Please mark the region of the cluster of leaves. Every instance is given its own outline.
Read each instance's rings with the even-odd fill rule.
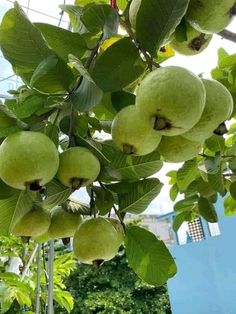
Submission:
[[[0,313],[18,314],[23,313],[30,314],[35,311],[35,297],[37,290],[37,278],[39,272],[40,276],[40,297],[41,311],[43,311],[47,304],[48,282],[48,265],[47,261],[48,257],[48,253],[47,246],[44,246],[41,252],[41,256],[43,263],[38,264],[36,257],[33,259],[27,272],[27,276],[24,275],[25,268],[32,255],[34,252],[35,244],[32,240],[28,244],[21,242],[19,238],[13,237],[0,237],[1,249],[1,257],[8,257],[8,262],[3,264],[0,274]],[[74,303],[71,293],[67,291],[64,281],[76,267],[76,262],[71,253],[65,252],[64,247],[57,246],[54,263],[53,294],[54,302],[68,313],[73,309]],[[14,257],[17,257],[21,259],[22,263],[19,274],[6,271],[7,267],[10,263],[14,264]]]
[[[92,268],[88,265],[78,264],[76,268],[67,279],[66,284],[73,296],[75,301],[74,308],[71,313],[78,313],[82,314],[93,313],[98,313],[103,314],[107,313],[121,314],[126,313],[135,314],[142,313],[146,314],[149,313],[164,314],[171,313],[169,300],[166,286],[156,287],[148,285],[137,277],[128,266],[123,249],[113,260],[106,263],[103,267],[98,269]],[[61,308],[58,312],[65,313]]]

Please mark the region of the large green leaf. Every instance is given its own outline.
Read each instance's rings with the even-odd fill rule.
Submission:
[[[150,154],[143,156],[129,156],[123,153],[118,149],[114,148],[114,143],[111,141],[107,141],[102,144],[104,154],[111,163],[104,169],[114,178],[121,180],[132,180],[141,178],[145,178],[152,175],[156,173],[161,169],[163,164],[160,160],[160,154],[156,151]]]
[[[185,221],[190,221],[194,219],[195,217],[191,211],[185,211],[178,213],[175,217],[173,223],[173,225],[172,226],[174,231],[177,232],[181,226]]]
[[[70,22],[73,28],[74,32],[81,34],[87,33],[88,31],[81,20],[81,17],[83,12],[83,8],[78,5],[60,5],[60,8],[69,15]]]
[[[127,38],[123,38],[113,44],[102,53],[98,58],[91,74],[95,82],[104,92],[113,91],[118,91],[128,85],[134,81],[143,73],[145,65],[140,58],[138,50],[133,43],[131,39]]]
[[[20,191],[22,192],[17,192],[11,196],[12,197],[6,199],[0,200],[0,235],[2,235],[6,236],[10,234],[12,228],[15,224],[18,221],[29,211],[30,211],[33,205],[33,201],[35,200],[36,194],[37,193],[25,191]]]
[[[161,189],[163,185],[158,179],[154,178],[149,178],[151,179],[146,179],[131,183],[119,183],[115,184],[107,185],[107,188],[113,192],[118,194],[118,200],[119,210],[122,212],[127,212],[137,214],[141,213],[146,210],[146,209],[151,202],[159,194]]]
[[[17,120],[11,113],[6,106],[0,103],[0,138],[5,137],[9,134],[17,131],[21,129],[20,128],[17,124]]]
[[[184,191],[189,185],[191,183],[195,180],[199,172],[197,166],[197,160],[195,159],[187,161],[186,161],[182,167],[177,171],[177,178],[176,176],[177,181],[177,185],[180,191]]]
[[[163,241],[158,240],[156,236],[152,233],[145,229],[141,228],[137,226],[132,226],[127,228],[125,240],[125,244],[127,257],[129,265],[137,274],[141,278],[149,284],[157,286],[163,285],[167,280],[175,275],[177,271],[177,268],[173,258],[166,247]]]
[[[81,19],[86,28],[91,32],[97,33],[101,31],[102,29],[103,33],[103,39],[107,39],[117,34],[119,23],[119,19],[118,15],[115,10],[112,9],[110,5],[104,4],[93,4],[86,7],[85,8],[81,17]]]
[[[15,8],[11,9],[4,15],[0,29],[0,44],[4,57],[11,63],[16,74],[20,76],[23,80],[29,84],[32,76],[34,72],[44,60],[52,56],[56,57],[54,52],[48,48],[40,32],[29,20],[17,3],[15,3]],[[62,92],[68,89],[69,85],[72,81],[73,78],[72,73],[62,61],[58,60],[57,64],[46,73],[44,77],[33,86],[43,92]]]
[[[231,195],[228,195],[224,200],[224,211],[226,216],[232,216],[236,214],[236,200],[233,199]]]
[[[87,48],[86,43],[82,36],[77,33],[72,33],[71,31],[60,28],[53,25],[48,24],[44,23],[35,23],[34,25],[38,28],[47,42],[50,48],[52,48],[56,54],[66,62],[68,62],[68,55],[71,54],[75,55],[77,58],[81,58],[84,54]]]
[[[217,213],[214,207],[206,198],[200,197],[198,201],[198,209],[200,214],[203,218],[209,222],[214,223],[218,221],[218,218]]]
[[[175,29],[180,22],[186,11],[190,0],[167,0],[169,1],[161,0],[142,0],[136,17],[136,35],[138,39],[147,51],[148,51],[153,55],[155,55],[158,48],[160,48],[163,43],[165,39],[169,38],[171,34]]]
[[[54,180],[50,182],[45,186],[46,188],[46,192],[47,196],[43,202],[42,203],[42,207],[46,209],[51,209],[61,204],[67,200],[72,193],[73,192],[70,188],[66,187],[61,184],[56,180]]]

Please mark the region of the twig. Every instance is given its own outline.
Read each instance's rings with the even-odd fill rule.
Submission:
[[[124,222],[120,214],[120,213],[115,206],[114,204],[112,207],[114,209],[115,213],[117,216],[125,232],[126,228],[125,224]],[[100,181],[98,181],[100,185],[103,189],[107,191],[107,189],[104,184]]]
[[[139,42],[136,37],[131,28],[128,26],[127,21],[124,21],[120,16],[120,23],[121,25],[126,31],[129,36],[133,41],[135,45],[140,51],[143,55],[147,63],[149,70],[152,71],[152,66],[154,66],[158,68],[160,68],[160,65],[156,62],[153,59],[149,54]]]
[[[225,29],[225,30],[222,31],[217,34],[218,35],[225,39],[230,41],[236,43],[236,34],[232,32]]]

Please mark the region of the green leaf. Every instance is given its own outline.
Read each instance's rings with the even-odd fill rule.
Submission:
[[[20,119],[24,119],[29,117],[33,114],[37,112],[39,110],[44,108],[45,105],[46,107],[47,101],[47,97],[38,93],[35,93],[30,95],[21,101],[20,99],[18,100],[17,100],[16,104],[13,109],[14,112],[16,116]]]
[[[54,298],[57,303],[63,308],[65,308],[68,313],[70,313],[73,309],[74,305],[74,301],[72,296],[71,293],[67,291],[57,290],[54,289]]]
[[[215,135],[215,133],[212,137],[208,138],[205,142],[206,147],[210,150],[215,153],[220,151],[224,151],[225,149],[225,141],[223,137],[218,135]]]
[[[169,192],[170,198],[173,202],[175,201],[178,195],[179,191],[177,184],[173,184],[175,185],[171,185],[173,186],[171,187]]]
[[[150,154],[143,156],[137,157],[139,156],[128,156],[115,147],[113,141],[105,141],[102,146],[102,151],[107,158],[111,163],[106,167],[106,171],[114,178],[121,180],[132,180],[136,179],[145,178],[152,175],[156,173],[161,169],[163,164],[160,160],[160,154],[156,151]]]
[[[228,195],[224,200],[224,211],[226,216],[232,216],[236,214],[236,200],[233,199],[231,195]]]
[[[102,30],[103,34],[103,38],[104,40],[109,38],[117,34],[119,23],[119,19],[118,15],[115,10],[112,9],[110,5],[104,4],[93,4],[86,7],[85,8],[81,17],[81,19],[83,23],[88,30],[93,33],[98,33]]]
[[[90,110],[100,102],[102,98],[103,94],[102,90],[94,83],[87,79],[88,78],[83,78],[82,82],[77,90],[72,93],[71,97],[71,101],[75,108],[81,112],[86,112]]]
[[[58,6],[65,12],[68,13],[71,24],[75,33],[83,34],[88,32],[88,31],[84,25],[81,20],[81,16],[83,12],[83,8],[76,5],[62,5]]]
[[[56,55],[47,46],[41,34],[38,30],[29,20],[17,3],[15,3],[15,8],[11,9],[4,15],[0,29],[0,45],[4,56],[12,65],[15,73],[21,77],[25,82],[29,83],[34,72],[38,67],[47,58]],[[48,92],[52,93],[57,92],[64,92],[72,81],[73,77],[72,73],[66,65],[61,61],[59,61],[56,66],[44,77],[36,83],[38,84],[33,86],[43,92]]]
[[[194,195],[194,196],[184,198],[186,199],[181,200],[176,203],[175,203],[174,207],[174,211],[178,212],[179,211],[189,211],[193,209],[197,203],[198,201],[198,195]]]
[[[72,32],[56,26],[44,23],[33,23],[40,31],[47,42],[50,48],[52,48],[55,53],[62,59],[66,62],[68,62],[68,55],[71,54],[77,57],[77,58],[81,58],[87,50],[87,46],[85,41],[82,36],[77,33]]]
[[[187,161],[186,161],[182,167],[177,171],[177,178],[176,176],[177,181],[177,185],[179,189],[181,192],[185,190],[189,185],[191,183],[195,180],[199,173],[197,166],[197,160],[195,159]]]
[[[31,301],[30,296],[26,293],[22,291],[19,289],[15,289],[15,296],[17,301],[21,306],[25,305],[29,307],[31,306]]]
[[[173,258],[166,247],[163,241],[158,240],[154,234],[145,229],[141,228],[137,226],[132,226],[127,229],[125,240],[125,244],[127,257],[129,265],[137,274],[139,277],[149,284],[157,286],[163,285],[167,280],[175,275],[177,271],[177,268]]]
[[[16,193],[18,193],[18,191],[7,185],[0,179],[0,200],[9,198],[15,194]]]
[[[206,220],[211,223],[214,223],[218,221],[218,218],[217,213],[214,207],[206,198],[200,197],[198,201],[198,209],[201,216]]]
[[[230,188],[230,194],[233,199],[236,200],[236,181],[235,181],[231,183]]]
[[[31,210],[36,196],[36,193],[32,192],[25,191],[21,191],[13,195],[9,198],[2,200],[0,200],[0,235],[8,236],[10,233],[12,228],[25,214]]]
[[[226,192],[224,185],[223,174],[222,176],[222,171],[221,166],[220,168],[216,174],[208,174],[208,181],[211,186],[216,192],[220,193],[221,196],[224,196]]]
[[[13,116],[11,116],[11,114],[7,107],[4,105],[0,103],[0,138],[5,137],[11,133],[18,131],[20,128],[17,124],[17,119]]]
[[[66,187],[61,184],[56,180],[53,180],[46,185],[46,191],[47,195],[46,199],[42,202],[42,207],[46,209],[51,209],[61,204],[67,200],[72,193],[73,191],[69,188]]]
[[[120,90],[134,81],[144,72],[145,65],[139,55],[139,51],[138,50],[133,43],[130,38],[124,38],[119,40],[106,49],[98,58],[91,74],[92,77],[98,86],[105,92],[114,91],[118,91]]]
[[[109,93],[104,93],[102,98],[100,102],[94,107],[93,111],[98,119],[101,120],[113,120],[117,112],[113,106],[112,103],[111,98],[111,94]]]
[[[185,221],[191,221],[193,217],[192,212],[193,211],[185,211],[178,213],[175,217],[173,223],[173,225],[172,226],[174,231],[177,232],[181,226]]]
[[[199,166],[200,170],[201,170],[211,175],[214,175],[218,173],[221,166],[221,157],[219,153],[217,153],[215,157],[206,157],[201,165]]]
[[[81,146],[87,147],[99,160],[102,165],[105,166],[109,164],[109,161],[103,153],[102,150],[102,146],[99,142],[92,139],[85,139],[80,136],[77,133],[76,138],[76,145]]]
[[[111,209],[114,203],[114,198],[111,192],[107,189],[102,188],[94,186],[93,185],[93,190],[95,193],[95,204],[98,210],[100,215],[106,215]]]
[[[139,41],[143,45],[145,49],[153,55],[155,55],[157,50],[161,47],[165,39],[169,38],[179,23],[186,12],[190,0],[171,0],[167,1],[163,0],[142,0],[136,17],[136,35]]]
[[[117,92],[113,92],[111,95],[111,100],[113,108],[115,108],[116,112],[118,112],[124,108],[125,107],[130,105],[134,105],[135,103],[135,98],[136,98],[134,94],[123,91],[119,91]]]
[[[56,125],[49,122],[48,122],[46,126],[44,132],[45,130],[45,133],[54,143],[56,147],[58,147],[59,141],[59,129],[57,125],[56,127]]]
[[[131,183],[119,183],[105,186],[110,190],[118,194],[118,199],[119,211],[123,212],[127,212],[137,214],[139,214],[146,210],[147,207],[155,197],[159,194],[161,189],[163,185],[158,179],[154,178],[149,178],[151,179],[146,179]]]

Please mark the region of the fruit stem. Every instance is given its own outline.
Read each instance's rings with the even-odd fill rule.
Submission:
[[[42,187],[40,184],[40,180],[41,182],[40,178],[39,180],[36,180],[31,182],[27,182],[25,183],[26,189],[26,190],[31,191],[41,191]]]
[[[125,154],[132,155],[136,153],[136,150],[134,146],[128,144],[124,144],[123,147],[123,151]]]
[[[161,68],[160,64],[159,64],[153,60],[153,59],[141,44],[137,39],[130,26],[129,25],[129,21],[128,23],[127,19],[123,20],[120,15],[120,24],[126,31],[129,36],[133,41],[135,45],[143,55],[145,59],[148,66],[148,68],[150,71],[150,73],[153,69],[153,66],[157,68]]]
[[[76,178],[72,178],[70,182],[71,183],[71,187],[73,191],[78,190],[82,185],[85,180],[81,179],[82,178],[78,178],[74,177]]]
[[[93,213],[94,218],[96,218],[96,211],[94,199],[94,191],[92,187],[91,189],[90,204],[90,215],[91,217]]]

